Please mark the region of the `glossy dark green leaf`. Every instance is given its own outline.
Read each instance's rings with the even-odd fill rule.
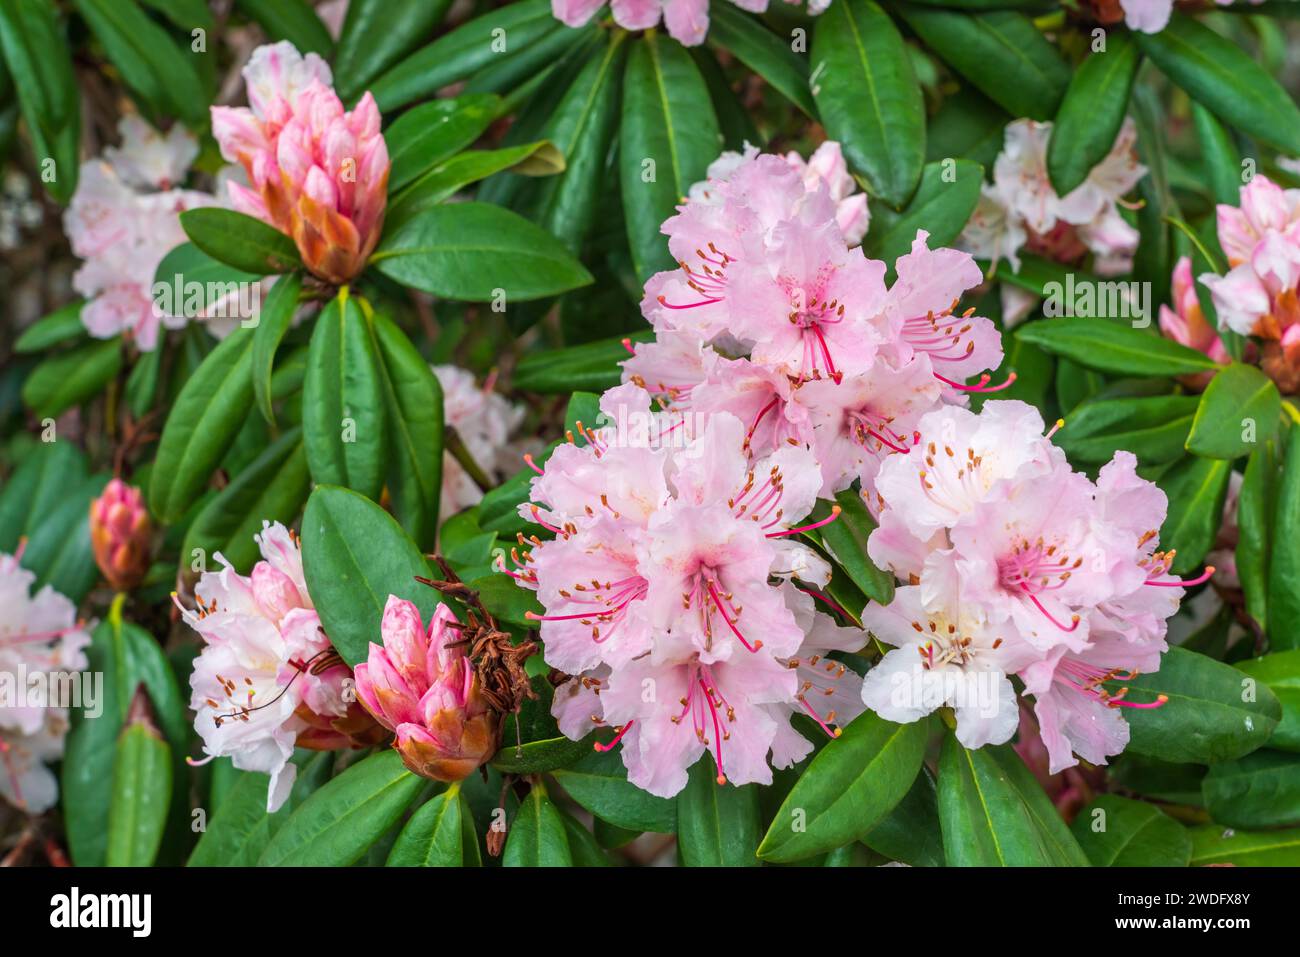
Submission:
[[[56,418],[67,410],[81,404],[99,393],[122,369],[122,345],[119,338],[105,340],[94,340],[67,351],[55,353],[46,358],[29,374],[22,388],[23,403],[39,418]]]
[[[40,444],[21,460],[0,489],[0,552],[14,554],[21,539],[29,539],[57,508],[85,484],[89,475],[86,457],[73,441],[56,441]]]
[[[112,795],[109,811],[105,864],[110,867],[149,866],[153,864],[162,841],[173,784],[170,748],[157,729],[147,722],[139,721],[127,725],[118,740],[113,764]]]
[[[1118,376],[1178,376],[1218,370],[1217,364],[1204,354],[1166,338],[1136,329],[1111,319],[1065,317],[1036,320],[1017,328],[1016,336],[1053,354],[1063,356],[1087,368]]]
[[[524,391],[545,394],[568,394],[576,389],[599,392],[620,384],[622,372],[620,363],[631,356],[624,342],[644,342],[652,339],[652,333],[648,331],[631,336],[598,341],[560,349],[531,352],[521,357],[512,380],[515,387]]]
[[[188,527],[180,553],[182,567],[195,571],[194,563],[201,560],[203,567],[216,567],[214,556],[219,552],[228,563],[242,574],[248,574],[262,555],[254,537],[262,531],[263,522],[278,522],[291,526],[308,497],[310,480],[300,427],[288,430],[273,442],[223,489],[209,500]]]
[[[971,161],[959,159],[949,164],[939,162],[926,164],[918,187],[906,207],[897,213],[887,209],[873,209],[873,218],[863,245],[864,250],[870,257],[884,260],[892,276],[896,258],[910,251],[919,228],[930,232],[928,244],[931,249],[953,243],[962,230],[978,202],[982,175],[980,167]]]
[[[235,5],[261,26],[271,41],[288,40],[302,53],[314,52],[323,55],[328,55],[334,45],[329,32],[311,5],[307,0],[235,0]]]
[[[945,736],[938,771],[938,806],[946,858],[949,866],[1087,866],[1089,861],[1048,797],[1010,745],[988,746],[972,751],[961,746],[953,735]]]
[[[531,176],[550,176],[564,171],[565,158],[552,144],[543,140],[495,150],[470,150],[459,153],[435,165],[392,198],[386,217],[386,223],[395,228],[418,213],[437,205],[468,185],[505,171]]]
[[[437,602],[437,592],[414,579],[432,575],[423,554],[388,513],[356,492],[333,486],[318,486],[309,498],[302,524],[304,572],[327,636],[350,665],[366,660],[369,642],[381,643],[380,622],[389,594],[415,602],[427,622]]]
[[[1282,706],[1282,718],[1267,741],[1268,748],[1300,753],[1300,649],[1275,652],[1236,663],[1236,667],[1245,674],[1263,683],[1275,694]]]
[[[1272,441],[1277,435],[1281,399],[1276,385],[1256,367],[1240,363],[1234,363],[1220,370],[1205,389],[1187,440],[1187,449],[1195,455],[1223,459],[1234,459],[1250,453],[1259,443]]]
[[[553,17],[549,0],[524,0],[488,12],[463,24],[402,60],[369,85],[381,111],[387,112],[434,94],[438,89],[469,76],[480,68],[503,56],[514,56],[548,34],[566,28]]]
[[[451,0],[350,0],[332,63],[335,84],[341,97],[349,102],[358,98],[372,80],[419,44],[443,18],[451,4]]]
[[[258,866],[346,866],[354,863],[396,823],[425,785],[425,780],[406,770],[397,751],[387,750],[365,759],[331,780],[304,801],[271,839],[258,860]]]
[[[876,526],[859,493],[850,487],[836,494],[835,501],[841,510],[839,518],[808,534],[817,536],[821,543],[845,570],[855,585],[869,598],[881,604],[887,604],[892,600],[894,592],[894,578],[892,573],[883,571],[872,562],[867,551],[867,540]],[[826,502],[820,500],[809,519],[816,521],[829,516],[830,508]]]
[[[1300,583],[1300,434],[1293,426],[1288,437],[1281,475],[1277,483],[1271,530],[1271,542],[1267,598],[1269,637],[1273,650],[1300,649]]]
[[[492,95],[478,94],[448,99],[436,100],[416,106],[401,116],[383,133],[392,164],[389,177],[389,192],[397,192],[434,167],[474,142],[497,116],[500,110],[500,98]]]
[[[1104,793],[1078,812],[1071,826],[1071,831],[1093,865],[1099,867],[1186,867],[1191,856],[1192,840],[1185,827],[1152,804]]]
[[[1247,462],[1239,492],[1237,513],[1238,539],[1235,551],[1235,563],[1245,599],[1246,611],[1263,630],[1267,631],[1269,622],[1268,599],[1277,472],[1276,450],[1273,443],[1266,443],[1251,454]]]
[[[809,88],[809,69],[806,59],[792,51],[789,39],[767,29],[760,20],[725,3],[714,5],[710,10],[709,40],[738,59],[811,118],[818,116]]]
[[[1130,688],[1127,700],[1140,703],[1154,702],[1162,694],[1168,699],[1161,707],[1124,709],[1130,732],[1129,751],[1169,762],[1212,764],[1237,759],[1263,746],[1281,719],[1281,704],[1272,692],[1233,667],[1200,654],[1173,646],[1163,655],[1160,670],[1124,683]]]
[[[1282,866],[1291,867],[1300,866],[1300,828],[1251,832],[1231,829],[1218,824],[1207,824],[1191,830],[1193,845],[1191,866],[1232,865],[1241,867]]]
[[[204,207],[181,212],[180,222],[191,242],[210,257],[244,272],[258,276],[292,271],[303,266],[292,238],[260,220],[235,211],[216,207]]]
[[[894,7],[921,38],[942,60],[1014,117],[1027,117],[1042,121],[1053,119],[1066,90],[1072,72],[1056,49],[1042,34],[1027,15],[1013,10],[998,10],[973,14],[897,2]]]
[[[936,782],[930,771],[924,766],[905,797],[875,825],[861,837],[862,843],[887,858],[914,866],[939,867],[944,865],[942,834],[938,817]]]
[[[478,863],[477,841],[474,834],[472,817],[460,792],[460,782],[454,782],[420,807],[402,829],[387,858],[387,867],[453,867],[472,866]]]
[[[1219,763],[1211,767],[1202,784],[1207,808],[1214,822],[1233,827],[1260,829],[1300,823],[1300,755],[1263,748],[1236,760]]]
[[[259,313],[252,348],[252,381],[256,400],[264,418],[271,425],[275,424],[271,385],[276,352],[296,313],[302,285],[301,276],[295,272],[279,278],[274,284]]]
[[[1192,117],[1204,169],[1212,197],[1216,202],[1237,205],[1239,201],[1242,184],[1242,157],[1229,132],[1212,112],[1198,102],[1192,102]]]
[[[214,470],[247,417],[253,401],[251,374],[253,330],[237,329],[212,350],[185,383],[173,405],[162,433],[147,495],[151,510],[165,523],[174,523],[180,519],[207,485]]]
[[[1189,16],[1175,11],[1167,26],[1157,33],[1133,33],[1134,37],[1143,53],[1191,96],[1231,125],[1289,155],[1300,153],[1300,111],[1283,87],[1235,43]]]
[[[929,720],[898,726],[867,710],[841,731],[841,735],[821,749],[796,783],[775,816],[758,852],[764,860],[786,862],[807,858],[855,840],[871,830],[908,793],[920,769],[930,730]]]
[[[717,781],[718,773],[711,754],[705,754],[690,768],[687,785],[677,796],[677,830],[679,859],[683,866],[708,867],[758,866],[757,852],[761,834],[761,824],[757,785],[751,784],[739,787]]]
[[[1168,509],[1165,520],[1159,531],[1161,548],[1167,551],[1177,551],[1170,569],[1175,576],[1199,572],[1206,555],[1214,545],[1231,476],[1231,463],[1225,460],[1187,457],[1173,464],[1160,482],[1168,498]]]
[[[1052,183],[1058,195],[1065,196],[1082,183],[1093,168],[1105,158],[1112,148],[1127,112],[1129,99],[1139,62],[1139,51],[1130,34],[1114,31],[1107,35],[1104,51],[1091,53],[1075,70],[1054,121],[1048,146],[1047,165]]]
[[[677,826],[677,810],[675,801],[654,796],[629,782],[620,753],[616,750],[598,752],[593,750],[573,766],[554,771],[554,778],[571,798],[589,812],[612,824],[633,830],[675,833]]]
[[[1132,450],[1143,464],[1172,462],[1184,457],[1184,445],[1200,400],[1198,396],[1171,395],[1130,398],[1100,398],[1082,403],[1066,417],[1066,425],[1054,440],[1076,464],[1101,464],[1109,461],[1117,450]]]
[[[461,203],[450,206],[429,208],[387,233],[371,260],[379,271],[396,281],[444,298],[483,302],[504,298],[504,302],[518,302],[555,295],[593,282],[590,273],[541,229],[509,210],[481,203]]]
[[[25,329],[15,342],[13,347],[14,353],[25,354],[35,354],[60,344],[85,337],[87,333],[80,316],[85,301],[77,300],[45,316]]]
[[[907,49],[893,21],[874,0],[849,0],[833,5],[815,22],[811,52],[811,89],[822,122],[831,138],[840,142],[850,166],[865,178],[870,192],[896,208],[906,203],[920,180],[925,154],[925,113],[922,94]]]
[[[260,298],[260,289],[253,291],[261,276],[242,271],[213,258],[190,241],[175,247],[163,257],[155,272],[152,293],[158,308],[166,315],[189,318],[237,318],[242,321],[254,318],[253,296]]]
[[[35,589],[48,585],[75,603],[79,603],[100,578],[93,556],[89,525],[90,502],[101,494],[110,477],[105,473],[98,473],[78,485],[68,493],[49,511],[41,515],[28,538],[22,561],[23,565],[36,573]]]
[[[510,825],[502,858],[503,867],[571,867],[573,862],[564,821],[559,810],[547,795],[538,781],[524,800]]]
[[[371,328],[372,322],[360,302],[345,290],[324,309],[316,321],[309,351],[303,389],[303,439],[314,483],[339,485],[378,500],[388,462],[388,428],[385,386],[381,361]]]
[[[670,269],[675,265],[659,230],[694,183],[705,178],[708,165],[720,155],[721,135],[705,82],[693,60],[676,41],[649,32],[634,43],[627,60],[623,84],[623,118],[619,148],[620,184],[630,250],[637,274],[643,281],[658,271]]]
[[[560,808],[574,867],[610,867],[610,861],[608,856],[591,829],[587,828],[571,814]],[[593,825],[599,825],[599,819],[593,819]]]

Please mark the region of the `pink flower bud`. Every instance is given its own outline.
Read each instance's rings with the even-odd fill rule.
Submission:
[[[147,571],[149,563],[150,522],[140,491],[117,478],[108,483],[100,497],[91,503],[90,518],[92,545],[97,564],[108,583],[116,590],[126,590],[139,583]]]
[[[472,662],[466,657],[455,616],[444,604],[439,604],[426,631],[416,605],[390,595],[381,624],[382,646],[370,643],[368,660],[355,668],[356,692],[361,703],[385,727],[397,734],[394,744],[408,769],[421,776],[442,781],[462,780],[492,757],[498,745],[499,721],[482,696]]]
[[[237,209],[264,220],[294,238],[305,265],[315,275],[333,284],[345,283],[359,274],[381,235],[390,162],[380,128],[380,115],[372,96],[367,92],[353,111],[347,113],[333,88],[329,67],[313,53],[304,57],[286,41],[257,49],[244,72],[252,109],[213,107],[213,133],[226,159],[243,165],[252,188],[230,183],[232,201]]]

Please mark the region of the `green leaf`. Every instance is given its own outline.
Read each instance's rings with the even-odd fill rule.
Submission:
[[[1168,500],[1168,512],[1159,533],[1162,549],[1177,552],[1169,571],[1178,576],[1199,569],[1206,555],[1213,546],[1219,527],[1232,469],[1230,461],[1190,457],[1173,464],[1163,484]]]
[[[261,26],[271,41],[288,40],[302,53],[314,52],[323,55],[328,55],[334,44],[327,29],[307,0],[235,0],[235,5]]]
[[[415,602],[427,623],[437,602],[436,591],[414,579],[432,575],[422,553],[387,512],[359,494],[336,486],[317,486],[308,500],[302,527],[304,572],[327,636],[350,666],[366,659],[370,642],[381,643],[380,623],[389,595]]]
[[[982,180],[982,169],[970,160],[954,160],[950,173],[946,172],[944,163],[928,163],[924,168],[920,183],[907,206],[897,213],[887,209],[873,210],[873,219],[863,245],[864,250],[870,257],[884,260],[892,277],[896,258],[910,251],[919,228],[931,233],[928,244],[931,249],[953,243],[962,230],[978,202]]]
[[[1215,764],[1211,767],[1202,784],[1207,809],[1215,822],[1233,827],[1252,828],[1266,828],[1300,823],[1300,755],[1263,748],[1237,760]]]
[[[425,785],[425,780],[406,770],[398,752],[389,750],[368,757],[328,782],[304,801],[270,840],[258,861],[258,866],[347,866],[354,863],[397,822]]]
[[[77,486],[48,512],[41,514],[28,539],[21,564],[36,573],[35,590],[48,585],[75,603],[79,603],[100,578],[93,556],[89,526],[90,502],[101,494],[108,480],[108,474],[98,473]]]
[[[287,431],[272,443],[223,489],[209,500],[188,527],[180,553],[182,568],[189,566],[200,556],[205,565],[218,553],[241,574],[248,574],[261,555],[254,536],[260,533],[264,521],[291,525],[307,499],[311,483],[299,427]]]
[[[821,543],[846,572],[855,585],[869,598],[881,604],[887,604],[892,600],[894,592],[894,578],[892,574],[881,570],[871,560],[867,551],[867,539],[877,527],[859,493],[850,487],[836,494],[835,500],[841,509],[840,518],[808,534],[818,536]],[[828,516],[830,509],[820,500],[809,519],[817,521]]]
[[[109,812],[105,864],[110,867],[153,865],[162,840],[172,788],[172,772],[170,748],[159,732],[146,719],[129,724],[118,739],[113,766],[112,797]]]
[[[391,199],[385,221],[392,229],[419,213],[437,205],[466,186],[498,173],[507,171],[526,176],[548,176],[562,172],[566,165],[563,155],[549,142],[541,140],[495,150],[471,150],[460,153],[436,164]]]
[[[1281,704],[1267,687],[1259,687],[1236,668],[1192,651],[1173,646],[1163,655],[1160,670],[1128,681],[1127,701],[1150,703],[1163,693],[1168,699],[1162,706],[1144,709],[1125,709],[1130,731],[1129,751],[1169,762],[1210,764],[1237,759],[1263,746],[1281,719]],[[1253,700],[1246,700],[1248,687],[1253,691]]]
[[[1129,100],[1139,63],[1139,50],[1127,32],[1114,31],[1107,35],[1105,50],[1091,53],[1074,71],[1052,128],[1047,153],[1047,166],[1051,181],[1058,195],[1065,196],[1085,181],[1091,170],[1107,156],[1113,146],[1127,112]]]
[[[1242,170],[1240,152],[1229,132],[1212,112],[1195,100],[1192,104],[1192,116],[1203,165],[1212,198],[1218,203],[1237,205],[1240,200]]]
[[[973,88],[965,87],[945,98],[937,113],[929,120],[926,142],[926,162],[937,162],[947,158],[967,158],[988,169],[992,169],[996,157],[1003,147],[1005,127],[1011,119],[1005,111]]]
[[[1281,476],[1277,483],[1271,534],[1271,549],[1267,597],[1270,646],[1273,650],[1300,649],[1300,590],[1295,586],[1300,580],[1300,433],[1293,428],[1288,438]]]
[[[871,849],[888,858],[914,866],[939,867],[944,865],[942,834],[938,817],[935,777],[924,766],[905,797],[874,826],[862,835],[861,841]]]
[[[1241,867],[1257,866],[1300,866],[1300,828],[1259,832],[1235,831],[1213,823],[1190,830],[1193,843],[1191,865],[1199,867],[1230,864]]]
[[[443,18],[452,0],[350,0],[332,65],[335,85],[340,95],[347,103],[357,99],[372,80],[419,44]]]
[[[262,221],[236,211],[214,207],[202,207],[180,213],[180,223],[192,243],[209,256],[236,269],[257,276],[287,272],[303,267],[293,239]]]
[[[1275,652],[1237,663],[1236,667],[1245,674],[1265,684],[1277,697],[1281,705],[1281,719],[1267,742],[1269,748],[1300,753],[1300,649]]]
[[[190,867],[210,867],[214,866],[249,867],[255,865],[269,841],[304,799],[328,780],[334,761],[333,752],[313,752],[300,749],[292,760],[298,771],[289,796],[281,807],[272,814],[267,811],[269,776],[259,772],[236,771],[237,778],[229,792],[219,803],[187,862]]]
[[[938,806],[946,858],[949,866],[1087,866],[1089,862],[1063,820],[1028,768],[1009,745],[987,746],[971,752],[960,745],[953,735],[945,736],[938,771]]]
[[[33,354],[43,352],[52,347],[72,340],[86,338],[86,329],[81,320],[81,310],[85,304],[83,300],[77,300],[45,316],[25,329],[15,342],[13,348],[14,352],[20,354]]]
[[[621,755],[615,750],[600,752],[592,750],[581,760],[570,767],[553,771],[553,776],[571,798],[589,812],[614,825],[636,831],[653,831],[659,833],[675,833],[677,826],[677,810],[675,801],[654,796],[629,782]]]
[[[387,233],[370,261],[382,273],[398,282],[443,298],[485,302],[504,296],[507,302],[525,301],[558,294],[594,281],[588,271],[541,229],[516,214],[499,207],[478,203],[460,203],[427,209]]]
[[[143,417],[152,407],[157,396],[162,362],[163,348],[156,348],[152,351],[140,354],[128,375],[124,392],[128,408],[137,419]]]
[[[442,475],[444,419],[442,389],[430,367],[406,335],[387,316],[375,315],[371,327],[379,353],[384,380],[390,450],[387,483],[395,517],[420,548],[432,549],[436,543]]]
[[[613,338],[560,349],[531,352],[521,357],[512,378],[513,385],[521,391],[545,394],[568,394],[577,389],[600,393],[617,385],[621,382],[621,362],[629,358],[631,354],[624,342],[648,342],[654,334],[647,330],[628,337]]]
[[[383,134],[392,162],[388,184],[390,192],[395,193],[475,141],[500,113],[501,99],[495,95],[477,94],[448,99],[435,100],[413,108],[397,119]]]
[[[303,389],[303,438],[308,462],[314,483],[344,486],[375,500],[379,498],[388,461],[388,427],[385,390],[381,362],[369,319],[361,303],[344,288],[317,318],[310,345]]]
[[[371,84],[370,89],[381,111],[386,112],[433,95],[438,89],[465,78],[502,56],[514,56],[548,34],[566,28],[554,19],[549,0],[523,0],[488,12],[459,26],[395,65]],[[498,38],[504,38],[507,47],[501,51]]]
[[[1192,852],[1192,839],[1184,827],[1151,804],[1105,793],[1079,811],[1071,826],[1071,831],[1094,867],[1187,867]]]
[[[1014,116],[1046,121],[1055,116],[1071,76],[1071,71],[1056,49],[1043,35],[1028,16],[1012,10],[1000,10],[974,14],[932,8],[899,2],[892,5],[929,47],[975,87]]]
[[[1095,399],[1079,404],[1066,418],[1066,425],[1054,440],[1067,454],[1072,462],[1079,464],[1102,464],[1109,461],[1117,450],[1133,450],[1142,464],[1156,464],[1175,461],[1184,456],[1184,445],[1200,400],[1197,396],[1170,395],[1129,398]]]
[[[720,782],[711,753],[703,755],[690,769],[686,786],[677,796],[677,829],[679,858],[682,865],[692,867],[743,867],[760,865],[757,857],[761,828],[758,788],[753,783],[739,787]]]
[[[1063,356],[1087,368],[1112,375],[1173,377],[1217,370],[1219,366],[1204,354],[1166,338],[1139,330],[1110,319],[1096,318],[1062,317],[1036,320],[1017,328],[1016,336],[1055,355]]]
[[[572,867],[573,860],[569,845],[564,821],[559,810],[551,801],[539,781],[535,783],[516,814],[509,830],[502,859],[503,867]]]
[[[248,307],[249,293],[260,280],[260,275],[239,270],[213,258],[189,241],[175,247],[163,258],[155,271],[152,294],[160,310],[166,315],[189,318],[233,317],[243,320],[252,319],[252,310]],[[260,299],[260,288],[252,294]]]
[[[1268,594],[1275,489],[1278,471],[1274,443],[1266,443],[1250,455],[1247,462],[1239,492],[1237,512],[1238,540],[1235,551],[1235,563],[1245,599],[1246,611],[1264,631],[1268,631]]]
[[[1187,15],[1175,12],[1167,26],[1157,34],[1133,33],[1134,37],[1143,53],[1188,94],[1231,125],[1289,155],[1300,153],[1300,111],[1283,87],[1236,44]]]
[[[1187,440],[1187,450],[1196,455],[1221,459],[1234,459],[1250,453],[1257,443],[1271,441],[1276,437],[1281,406],[1281,399],[1276,385],[1256,367],[1239,363],[1232,363],[1218,372],[1205,389]]]
[[[907,795],[922,765],[931,723],[925,720],[898,726],[866,710],[843,730],[841,735],[821,749],[794,786],[776,814],[758,852],[762,859],[781,862],[800,860],[856,840],[877,825]]]
[[[544,675],[532,678],[531,685],[537,698],[523,700],[519,714],[505,716],[501,737],[502,745],[492,761],[492,766],[499,771],[515,774],[536,774],[571,766],[591,752],[595,735],[590,735],[579,741],[574,741],[562,735],[552,714],[552,703],[555,690]],[[562,688],[570,688],[570,683],[566,683]]]
[[[391,867],[451,867],[472,866],[478,863],[477,839],[473,829],[473,818],[460,793],[460,782],[453,782],[447,788],[420,807],[403,828],[388,856],[386,864]]]
[[[13,554],[21,539],[30,538],[56,508],[84,484],[89,476],[86,457],[72,441],[56,441],[39,444],[21,460],[0,489],[0,551]],[[25,560],[24,566],[32,568]]]
[[[611,863],[595,834],[562,808],[559,808],[565,826],[567,838],[574,866],[579,867],[608,867]],[[593,829],[600,824],[599,819],[593,819]]]
[[[275,425],[271,383],[276,352],[296,313],[302,286],[301,276],[294,272],[277,279],[259,314],[252,347],[252,383],[257,404],[268,424]]]
[[[806,61],[792,50],[789,42],[766,28],[758,18],[750,16],[725,3],[714,5],[710,11],[709,41],[721,49],[728,51],[811,118],[816,119],[818,114],[809,89],[809,69]]]
[[[705,178],[708,166],[720,153],[721,135],[705,81],[688,53],[674,40],[649,32],[634,43],[628,57],[623,86],[623,118],[619,148],[620,184],[629,245],[635,270],[641,280],[675,265],[659,230],[694,183]]]
[[[122,364],[122,346],[120,337],[106,340],[94,340],[67,351],[57,353],[46,358],[30,373],[22,389],[23,402],[39,418],[56,418],[65,411],[87,401],[99,393],[120,372]]]
[[[810,82],[818,112],[830,138],[841,142],[848,164],[866,179],[869,192],[900,208],[913,193],[921,176],[925,152],[925,112],[922,93],[907,49],[891,18],[872,0],[847,0],[833,4],[816,20],[811,51],[812,71]]]
[[[211,351],[183,386],[173,405],[162,433],[147,495],[151,510],[166,524],[178,522],[207,485],[211,475],[246,419],[253,399],[251,376],[251,348],[255,332],[241,328],[234,331]]]

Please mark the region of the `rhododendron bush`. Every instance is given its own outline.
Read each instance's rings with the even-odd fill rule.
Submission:
[[[997,0],[518,0],[0,0],[0,275],[8,289],[0,385],[0,858],[5,864],[524,866],[659,865],[1300,865],[1300,118],[1295,3]]]

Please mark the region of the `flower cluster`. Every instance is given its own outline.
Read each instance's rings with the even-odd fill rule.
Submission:
[[[209,759],[228,755],[236,768],[270,774],[267,811],[277,810],[287,798],[297,772],[289,761],[296,746],[324,750],[374,744],[383,733],[353,698],[351,672],[334,650],[322,628],[305,581],[299,542],[283,525],[265,523],[257,540],[263,557],[246,577],[239,574],[218,554],[215,558],[225,566],[218,572],[204,572],[195,589],[196,612],[177,604],[187,624],[206,641],[190,679],[196,728]]]
[[[77,619],[74,604],[47,584],[33,595],[30,590],[36,576],[19,565],[20,555],[0,555],[0,797],[28,813],[39,814],[57,803],[58,781],[47,764],[61,759],[68,726],[68,704],[51,696],[87,665],[84,649],[91,639]],[[31,680],[39,675],[51,680]]]
[[[1210,291],[1221,325],[1238,333],[1261,338],[1260,365],[1286,395],[1300,391],[1300,261],[1300,190],[1284,189],[1260,174],[1241,188],[1239,207],[1220,204],[1217,209],[1218,239],[1231,267],[1226,275],[1205,274],[1198,278]]]
[[[181,328],[187,320],[157,308],[151,292],[157,267],[171,249],[187,240],[178,218],[181,211],[215,204],[215,199],[206,193],[178,188],[199,150],[196,140],[178,124],[163,136],[136,115],[128,115],[119,122],[120,147],[107,149],[103,157],[87,161],[81,167],[76,191],[65,215],[64,226],[74,253],[85,261],[73,277],[74,288],[87,299],[80,316],[91,336],[105,339],[128,334],[140,350],[151,351],[156,347],[161,327]]]
[[[615,22],[626,30],[644,30],[656,27],[662,19],[669,34],[683,45],[694,46],[703,42],[709,27],[708,0],[612,0],[610,7]],[[551,0],[553,15],[570,27],[579,27],[587,23],[595,13],[605,6],[605,0]],[[769,0],[729,0],[742,9],[756,13],[766,12]],[[812,15],[821,14],[830,4],[831,0],[808,0],[807,9]],[[786,0],[787,3],[797,4],[800,0]]]
[[[1094,481],[1072,470],[1033,407],[1017,401],[989,401],[978,416],[955,406],[927,414],[918,425],[922,443],[909,454],[889,457],[877,477],[879,524],[867,543],[871,559],[906,582],[889,606],[867,606],[862,623],[878,638],[896,647],[866,676],[862,695],[870,708],[892,721],[912,721],[946,703],[955,709],[958,739],[968,748],[1008,741],[1018,726],[1018,701],[1009,677],[1016,674],[1035,703],[1034,710],[1053,773],[1077,763],[1075,754],[1096,765],[1125,748],[1129,730],[1118,709],[1156,707],[1161,701],[1129,701],[1124,683],[1140,671],[1157,671],[1165,643],[1165,620],[1177,610],[1184,586],[1206,581],[1214,569],[1190,583],[1169,576],[1173,553],[1158,551],[1158,532],[1167,508],[1163,491],[1137,476],[1134,455],[1118,451]]]
[[[1062,198],[1052,186],[1047,169],[1047,151],[1052,125],[1022,118],[1006,126],[1003,148],[995,160],[992,183],[983,183],[981,197],[960,238],[959,246],[977,257],[990,260],[1006,259],[1018,271],[1021,249],[1054,261],[1076,264],[1090,252],[1094,257],[1094,270],[1103,276],[1127,272],[1138,241],[1137,231],[1118,213],[1124,197],[1147,171],[1135,158],[1136,129],[1132,119],[1126,119],[1109,154],[1091,170],[1084,182]],[[1023,316],[1027,303],[1015,303],[1021,307],[1012,321]]]
[[[288,41],[255,49],[243,72],[251,108],[211,107],[213,134],[225,159],[241,164],[251,186],[230,181],[229,189],[234,208],[267,222],[293,238],[308,269],[329,283],[345,283],[359,273],[379,240],[385,208],[390,161],[374,99],[368,92],[349,113],[332,88],[332,75],[326,62],[313,52],[303,57]]]

